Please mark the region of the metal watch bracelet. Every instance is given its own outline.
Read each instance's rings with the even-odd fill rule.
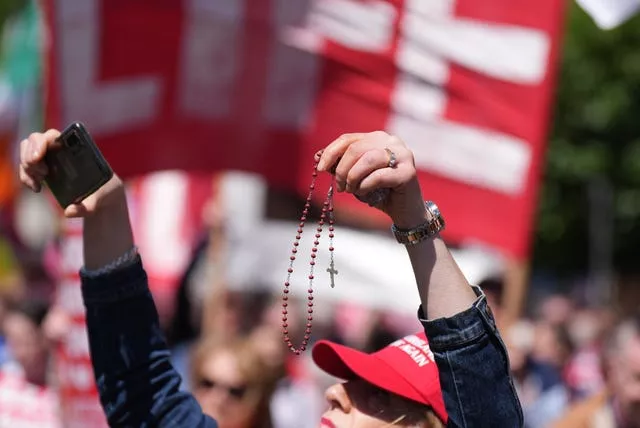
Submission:
[[[391,229],[398,243],[405,245],[415,245],[427,239],[431,239],[440,233],[445,227],[445,221],[439,209],[435,203],[431,201],[425,201],[425,208],[429,216],[428,220],[418,226],[408,229],[400,229],[394,224]]]

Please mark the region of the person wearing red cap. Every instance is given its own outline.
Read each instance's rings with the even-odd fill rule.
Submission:
[[[322,340],[315,344],[312,355],[315,364],[330,375],[348,381],[344,383],[337,383],[326,390],[326,397],[331,405],[322,417],[321,425],[329,428],[346,426],[353,427],[365,427],[364,422],[378,422],[425,428],[438,428],[446,426],[447,414],[441,391],[437,367],[424,332],[420,332],[405,337],[372,354],[367,354],[345,346]]]
[[[370,133],[345,134],[327,146],[318,156],[318,171],[334,172],[339,193],[345,191],[387,214],[393,222],[392,230],[398,242],[405,245],[415,276],[421,303],[418,313],[426,334],[409,336],[372,355],[320,341],[312,352],[318,366],[349,382],[330,388],[326,395],[330,405],[320,425],[329,428],[376,428],[390,425],[428,427],[426,419],[413,420],[414,411],[419,413],[428,409],[448,427],[474,427],[511,428],[523,426],[522,410],[511,379],[507,354],[482,290],[469,285],[439,235],[445,223],[435,204],[423,201],[412,152],[400,138],[379,131]],[[215,428],[218,424],[203,413],[193,396],[180,390],[180,377],[172,365],[141,259],[134,244],[123,183],[115,176],[110,181],[84,200],[65,209],[65,217],[84,217],[83,238],[84,266],[80,272],[92,362],[100,396],[110,426]],[[38,192],[47,173],[44,155],[60,134],[55,129],[42,133],[35,133],[21,142],[20,178],[23,183]]]

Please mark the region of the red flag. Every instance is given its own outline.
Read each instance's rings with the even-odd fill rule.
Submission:
[[[441,0],[433,3],[420,0],[265,0],[169,1],[157,2],[49,0],[45,2],[52,44],[49,54],[47,123],[60,127],[75,119],[86,123],[115,169],[124,177],[165,169],[205,170],[238,169],[261,173],[274,185],[306,189],[313,152],[344,132],[385,129],[405,139],[415,152],[425,196],[439,203],[449,223],[447,237],[455,241],[475,240],[487,243],[517,257],[527,256],[549,113],[564,4],[562,0]],[[352,199],[340,199],[336,205],[353,204]]]

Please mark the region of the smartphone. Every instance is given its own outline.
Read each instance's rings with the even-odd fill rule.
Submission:
[[[70,124],[47,150],[44,161],[48,168],[48,174],[44,182],[63,209],[70,205],[81,201],[96,191],[113,177],[113,171],[101,153],[83,124],[78,122]]]

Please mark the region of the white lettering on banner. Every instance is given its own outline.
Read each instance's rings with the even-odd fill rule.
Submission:
[[[381,52],[389,48],[394,32],[394,23],[396,15],[396,9],[386,1],[377,0],[362,2],[351,0],[314,0],[307,26],[311,31],[321,35],[325,38],[339,43],[349,48],[366,52]]]
[[[315,100],[319,79],[321,58],[309,52],[295,48],[282,42],[280,31],[297,24],[304,19],[308,6],[309,0],[272,0],[272,15],[271,19],[278,33],[272,44],[263,110],[266,122],[271,125],[297,129],[301,128],[307,125]]]
[[[433,55],[444,60],[461,65],[482,74],[520,84],[537,84],[544,78],[550,46],[550,40],[547,34],[539,30],[511,25],[491,23],[453,16],[454,4],[452,0],[441,1],[446,6],[438,8],[431,7],[433,2],[426,2],[422,0],[407,0],[402,26],[403,36],[399,51],[398,65],[406,72],[431,81],[429,74],[422,77],[423,70],[415,66],[411,56]]]
[[[187,0],[186,19],[181,51],[179,84],[180,108],[182,113],[207,118],[219,118],[228,116],[231,108],[233,85],[240,67],[238,55],[240,48],[242,24],[245,13],[243,0]]]
[[[100,6],[99,0],[58,0],[56,3],[58,32],[55,37],[60,38],[60,57],[63,118],[64,123],[80,120],[86,122],[95,134],[116,132],[126,128],[137,126],[151,122],[156,118],[162,86],[159,76],[142,76],[98,84],[100,24],[99,12]]]
[[[455,1],[426,2],[422,0],[408,0],[402,24],[402,37],[396,60],[401,73],[397,80],[392,102],[393,113],[388,122],[388,129],[406,140],[413,150],[418,168],[473,185],[512,195],[520,193],[525,186],[532,155],[530,147],[527,142],[512,136],[441,119],[448,99],[443,88],[449,77],[449,61],[462,65],[482,74],[520,84],[538,84],[545,76],[550,40],[543,31],[457,18],[453,16]]]
[[[427,342],[414,335],[411,335],[393,342],[390,346],[398,348],[411,357],[414,362],[420,367],[421,367],[434,362],[434,357],[432,352],[429,347]]]
[[[390,125],[393,132],[406,140],[413,150],[417,167],[422,170],[429,171],[473,185],[508,194],[518,195],[525,186],[532,155],[530,146],[523,140],[504,134],[467,126],[444,120],[419,120],[409,117],[395,115]]]

